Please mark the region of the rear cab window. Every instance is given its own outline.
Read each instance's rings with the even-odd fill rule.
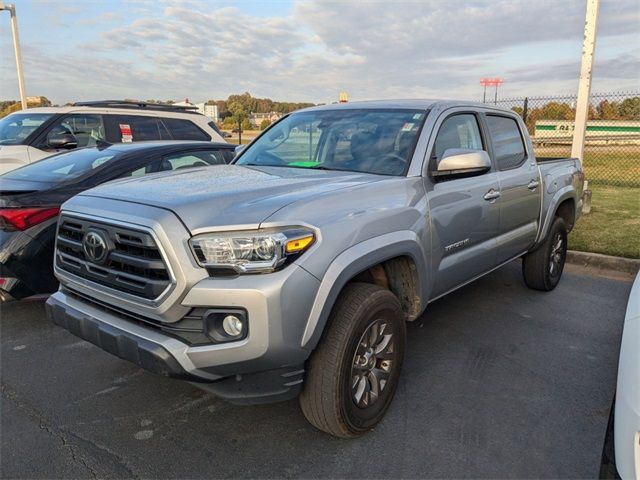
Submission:
[[[491,139],[495,159],[497,163],[499,170],[508,170],[520,166],[525,160],[527,156],[523,138],[520,129],[516,120],[510,117],[490,114],[485,116],[487,125]]]

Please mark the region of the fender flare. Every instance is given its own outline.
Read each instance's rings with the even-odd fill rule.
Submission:
[[[556,192],[550,202],[544,222],[536,242],[536,246],[543,242],[547,235],[552,223],[559,205],[567,199],[571,199],[575,201],[575,191],[573,185],[567,185]],[[578,208],[578,205],[576,201],[576,208]]]
[[[398,231],[371,238],[349,248],[336,257],[329,266],[322,279],[314,300],[310,314],[305,327],[301,342],[303,348],[313,349],[317,345],[337,297],[349,280],[359,273],[374,265],[399,256],[408,256],[414,261],[417,269],[418,285],[418,290],[421,300],[421,312],[426,307],[427,289],[427,272],[426,257],[418,236],[413,231]]]

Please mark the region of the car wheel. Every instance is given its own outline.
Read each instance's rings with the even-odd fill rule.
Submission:
[[[357,437],[370,430],[382,419],[393,398],[397,386],[404,355],[406,330],[405,317],[397,297],[390,291],[375,285],[363,283],[352,283],[347,285],[339,297],[329,319],[327,329],[309,361],[305,383],[300,398],[300,404],[305,417],[317,428],[335,436],[345,438]]]
[[[551,291],[556,287],[561,278],[566,258],[567,246],[567,231],[566,226],[562,218],[556,217],[554,220],[546,240],[534,251],[528,254],[523,257],[523,274],[526,285],[530,288],[545,291]]]

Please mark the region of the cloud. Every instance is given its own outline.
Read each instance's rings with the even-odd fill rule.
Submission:
[[[136,2],[125,16],[113,12],[106,23],[95,24],[92,40],[75,49],[72,43],[59,62],[50,62],[53,53],[45,46],[23,42],[29,88],[59,101],[108,97],[213,99],[245,91],[282,100],[333,101],[340,90],[347,90],[353,98],[410,97],[479,97],[478,78],[492,71],[509,79],[504,88],[515,94],[547,93],[554,89],[560,94],[576,87],[584,14],[583,1],[519,0],[468,1],[342,2],[307,1],[296,3],[286,17],[254,15],[242,3],[224,7],[197,1]],[[633,46],[619,45],[609,51],[597,51],[595,74],[601,85],[611,88],[632,86],[640,66],[640,58]],[[637,43],[640,11],[635,0],[623,0],[601,4],[599,38],[618,38]],[[11,75],[11,68],[4,61],[0,69],[4,78]],[[572,45],[571,50],[556,51],[555,45]],[[517,67],[512,64],[514,52],[519,52]],[[94,25],[90,18],[83,18],[84,25]]]

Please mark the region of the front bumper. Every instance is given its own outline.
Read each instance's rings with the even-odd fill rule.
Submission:
[[[163,345],[118,327],[112,323],[108,323],[97,318],[98,313],[89,308],[75,308],[73,299],[59,291],[48,299],[45,306],[48,318],[58,325],[79,337],[118,357],[129,361],[143,368],[159,375],[190,380],[199,380],[198,376],[188,373]]]
[[[157,374],[195,382],[204,389],[238,403],[255,403],[279,400],[297,395],[302,382],[303,366],[310,352],[300,346],[303,333],[319,281],[303,269],[294,264],[283,270],[266,275],[241,276],[234,278],[207,278],[195,284],[182,300],[181,305],[186,308],[242,308],[248,313],[248,336],[242,340],[232,342],[191,345],[154,326],[140,322],[107,305],[95,303],[63,287],[47,300],[47,314],[53,322],[106,351]]]

